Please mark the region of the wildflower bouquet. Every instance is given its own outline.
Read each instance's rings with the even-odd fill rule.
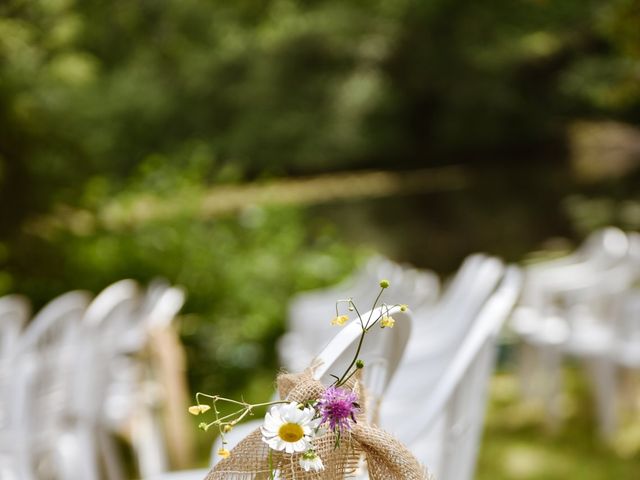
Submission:
[[[393,328],[395,323],[392,312],[408,310],[406,305],[388,305],[384,303],[376,310],[384,290],[389,287],[389,281],[381,280],[379,293],[367,318],[363,318],[352,299],[341,300],[336,303],[336,315],[331,323],[342,327],[349,319],[348,315],[340,313],[340,306],[345,304],[348,311],[356,313],[361,331],[354,357],[341,375],[331,375],[334,380],[331,385],[325,386],[313,376],[315,364],[300,374],[282,374],[276,379],[281,400],[255,404],[200,393],[196,395],[197,404],[190,407],[189,412],[195,415],[213,414],[213,421],[200,423],[200,428],[206,430],[215,427],[221,436],[223,447],[217,452],[223,458],[211,471],[205,480],[281,479],[286,480],[320,479],[339,480],[354,476],[363,457],[366,461],[369,477],[373,480],[424,480],[428,478],[424,470],[406,448],[389,434],[367,423],[365,393],[360,382],[360,371],[367,367],[359,356],[367,333],[373,328]],[[262,425],[229,451],[225,436],[239,422],[252,413],[256,407],[270,406]],[[237,411],[222,416],[217,407],[221,401],[237,406]]]

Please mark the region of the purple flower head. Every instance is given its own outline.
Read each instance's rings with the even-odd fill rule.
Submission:
[[[317,408],[322,418],[321,424],[328,422],[331,430],[336,431],[336,430],[343,431],[351,429],[351,422],[356,423],[355,414],[359,411],[358,398],[356,393],[339,387],[328,387],[318,402]]]

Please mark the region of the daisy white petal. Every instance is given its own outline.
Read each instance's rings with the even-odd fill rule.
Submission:
[[[260,430],[263,441],[268,444],[271,449],[288,453],[299,453],[308,450],[314,437],[314,431],[317,426],[317,420],[314,420],[316,413],[314,409],[309,406],[301,410],[296,402],[292,402],[288,404],[275,405],[265,416],[264,422]]]

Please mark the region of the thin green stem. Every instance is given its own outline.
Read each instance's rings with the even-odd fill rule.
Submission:
[[[270,480],[274,480],[275,478],[275,476],[273,466],[272,450],[270,447],[269,451],[269,455],[268,459],[270,472]]]
[[[291,403],[288,401],[274,401],[252,404],[240,402],[220,397],[214,397],[218,400],[225,401],[243,406],[244,407],[224,416],[220,417],[214,401],[214,406],[215,420],[207,424],[207,428],[216,425],[221,426],[226,423],[230,423],[235,424],[241,421],[256,408],[273,405],[287,403]],[[209,397],[212,397],[203,393],[202,395]],[[225,422],[232,418],[231,422]],[[238,418],[232,419],[236,417]]]
[[[374,302],[367,321],[367,326],[368,326],[374,311],[376,307],[377,303],[385,289],[383,288],[382,287],[376,298]]]
[[[362,319],[362,317],[354,302],[352,301],[350,301],[351,306],[355,309],[354,310],[358,316],[361,326],[363,329],[365,328],[364,323]]]
[[[367,332],[367,330],[363,328],[363,330],[358,343],[356,351],[354,357],[342,376],[336,383],[336,386],[341,386],[344,382],[344,378],[355,364],[357,360],[363,344],[364,338]]]
[[[382,312],[376,319],[372,324],[367,327],[366,331],[368,331],[372,328],[382,319],[383,315]]]
[[[353,374],[349,375],[349,373],[357,361],[363,344],[364,338],[369,329],[375,325],[382,317],[381,313],[376,320],[371,324],[371,319],[377,304],[385,289],[382,287],[374,302],[368,318],[366,324],[363,323],[362,317],[353,302],[350,302],[357,314],[361,323],[362,331],[355,354],[351,362],[341,377],[335,382],[335,386],[342,386]]]
[[[358,368],[356,368],[344,379],[342,383],[344,384],[345,383],[358,371]]]

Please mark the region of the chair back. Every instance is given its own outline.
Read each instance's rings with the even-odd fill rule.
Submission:
[[[395,431],[401,439],[405,431],[413,430],[413,423],[404,414],[408,405],[415,394],[427,394],[439,379],[463,340],[480,309],[494,290],[503,274],[504,266],[498,259],[476,254],[467,258],[447,287],[441,299],[432,309],[415,311],[414,331],[407,347],[401,370],[395,377],[387,392],[383,416],[397,426]],[[416,371],[420,371],[420,381],[416,384],[414,377]]]
[[[488,306],[498,302],[500,292],[509,292],[514,297],[510,302],[514,302],[520,288],[508,287],[516,280],[508,281],[517,273],[511,273],[505,278],[505,267],[498,259],[480,255],[473,255],[466,259],[444,293],[441,300],[432,310],[425,313],[416,312],[415,329],[409,343],[405,357],[385,396],[385,401],[382,405],[380,423],[383,428],[393,434],[407,445],[422,463],[428,465],[437,478],[458,478],[454,477],[441,477],[438,473],[443,462],[442,438],[446,429],[445,414],[434,415],[433,409],[442,414],[444,407],[434,405],[434,396],[460,384],[460,390],[469,389],[475,392],[476,401],[482,402],[482,386],[486,384],[492,363],[482,359],[487,356],[480,347],[473,349],[469,346],[471,337],[484,339],[487,335],[487,317],[499,316]],[[452,370],[452,366],[461,355],[475,354],[473,365],[477,367],[467,380],[461,381],[461,374]],[[416,411],[417,400],[422,405],[415,416],[406,413]],[[438,425],[428,427],[434,420]],[[471,462],[475,462],[475,456],[471,456]],[[484,364],[486,371],[481,371]]]
[[[426,400],[420,415],[421,426],[414,440],[409,440],[408,444],[421,461],[429,465],[436,477],[445,480],[471,480],[474,475],[477,454],[481,437],[486,406],[488,382],[495,363],[497,338],[501,328],[518,298],[522,281],[521,274],[515,267],[509,267],[499,286],[483,306],[442,377]]]
[[[90,302],[90,294],[82,291],[73,291],[59,296],[42,308],[25,330],[17,342],[14,359],[15,365],[12,384],[12,406],[10,410],[14,425],[16,455],[21,465],[22,474],[30,477],[41,478],[50,475],[63,475],[58,468],[60,460],[59,439],[64,436],[70,415],[76,406],[73,394],[73,376],[77,367],[77,347],[80,334],[80,320]]]
[[[31,309],[29,302],[26,298],[19,295],[7,295],[0,298],[0,362],[9,358],[24,327],[29,317]]]
[[[9,415],[9,406],[11,402],[11,398],[15,395],[11,383],[15,365],[14,354],[19,338],[22,334],[23,329],[30,315],[30,305],[27,299],[18,295],[8,295],[0,298],[0,431],[8,429]]]

